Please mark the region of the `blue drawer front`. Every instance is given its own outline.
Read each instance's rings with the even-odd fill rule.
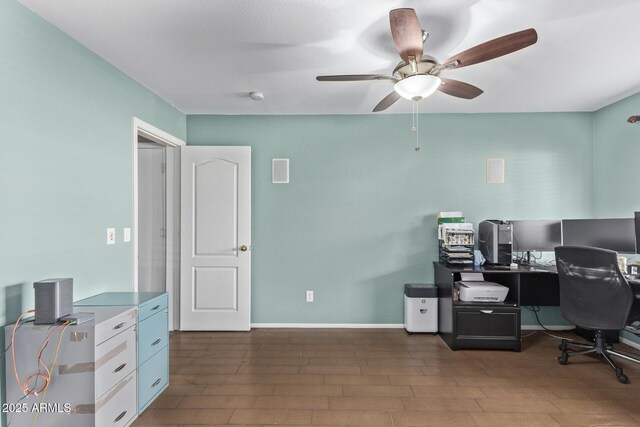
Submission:
[[[147,361],[141,364],[138,374],[138,399],[139,413],[141,413],[158,394],[165,389],[168,384],[168,347],[164,347],[161,351],[157,353]]]
[[[138,340],[138,359],[140,364],[144,363],[149,358],[168,345],[168,314],[166,309],[161,312],[156,314],[141,321],[139,325]]]
[[[168,304],[168,298],[167,294],[164,294],[139,306],[139,312],[138,314],[140,322],[149,317],[159,312],[167,310]]]

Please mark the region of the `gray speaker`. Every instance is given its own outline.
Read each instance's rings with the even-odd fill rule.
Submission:
[[[58,278],[56,279],[49,279],[38,281],[33,284],[35,291],[35,315],[34,324],[54,324],[62,317],[71,314],[73,310],[73,278]]]
[[[272,183],[289,183],[289,159],[272,159]]]

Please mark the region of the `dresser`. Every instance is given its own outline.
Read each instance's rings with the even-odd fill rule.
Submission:
[[[138,365],[138,414],[142,413],[169,385],[169,331],[168,298],[166,292],[106,292],[74,303],[78,310],[88,306],[128,306],[137,307],[138,316],[137,321],[138,345],[137,349]]]
[[[169,368],[168,301],[168,295],[163,292],[106,292],[74,303],[78,310],[89,311],[87,307],[124,306],[137,307],[137,411],[139,415],[169,386]]]
[[[26,323],[20,326],[15,335],[14,348],[18,377],[23,380],[42,369],[37,362],[37,355],[47,336],[52,333],[51,339],[42,352],[42,360],[49,368],[57,353],[57,358],[46,393],[26,398],[15,380],[11,352],[7,352],[5,373],[6,377],[7,421],[12,427],[31,426],[38,411],[36,425],[52,427],[68,427],[103,426],[126,427],[136,418],[137,412],[136,398],[137,394],[136,328],[138,312],[136,307],[111,306],[107,307],[86,307],[84,311],[94,313],[95,319],[84,324],[67,326],[64,330],[58,325],[37,325]],[[14,325],[5,326],[5,341],[10,344]],[[44,384],[40,378],[37,384],[33,379],[28,385],[37,389]],[[40,405],[41,399],[45,406]]]

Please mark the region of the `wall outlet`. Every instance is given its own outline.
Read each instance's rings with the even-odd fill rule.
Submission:
[[[314,291],[310,290],[307,290],[306,293],[306,302],[313,302],[314,300]]]
[[[124,228],[123,233],[123,241],[126,242],[130,242],[131,240],[131,228]]]
[[[107,245],[110,245],[115,244],[116,240],[115,235],[115,228],[107,228],[106,237],[106,241]]]

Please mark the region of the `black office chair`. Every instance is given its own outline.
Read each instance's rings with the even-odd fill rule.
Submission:
[[[575,246],[562,246],[555,248],[556,263],[559,277],[561,314],[570,322],[577,326],[595,331],[595,338],[593,344],[583,344],[562,340],[560,347],[562,354],[558,358],[560,365],[566,365],[570,356],[594,353],[600,358],[604,358],[615,371],[618,381],[624,384],[628,383],[628,378],[610,356],[616,356],[640,364],[640,360],[621,352],[613,350],[612,345],[606,343],[603,330],[622,330],[630,322],[640,315],[640,302],[634,294],[631,287],[618,267],[616,252],[599,248]],[[581,348],[583,350],[574,350],[569,347]],[[632,306],[634,314],[630,317]]]

